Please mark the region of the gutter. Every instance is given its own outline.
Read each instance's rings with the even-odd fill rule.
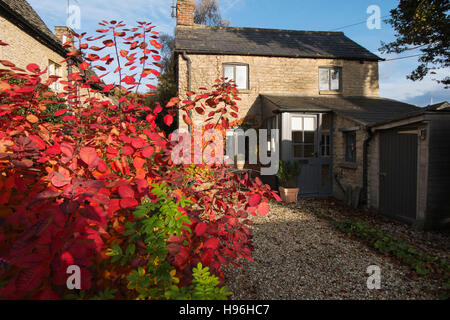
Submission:
[[[368,137],[364,140],[363,147],[363,187],[362,191],[363,197],[363,204],[367,205],[368,203],[368,152],[371,140],[373,139],[374,135],[374,134],[371,129],[372,128],[367,128]]]
[[[188,91],[191,91],[191,59],[187,56],[186,51],[183,51],[182,54],[183,59],[186,61],[187,61],[188,85]]]

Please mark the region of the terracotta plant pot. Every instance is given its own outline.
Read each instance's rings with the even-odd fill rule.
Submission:
[[[280,195],[283,201],[287,203],[293,203],[297,202],[297,197],[299,192],[299,188],[285,188],[280,186],[279,189]]]

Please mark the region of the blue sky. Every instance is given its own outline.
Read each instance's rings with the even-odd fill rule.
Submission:
[[[229,19],[232,26],[270,28],[300,30],[335,31],[342,31],[350,38],[379,56],[389,59],[412,55],[418,52],[412,51],[398,55],[382,55],[377,51],[381,41],[389,42],[394,39],[394,32],[389,25],[382,22],[380,29],[369,29],[365,22],[371,16],[367,12],[368,7],[374,5],[378,6],[382,17],[388,15],[390,10],[396,6],[399,1],[391,0],[291,0],[219,0],[223,18]],[[136,21],[152,21],[156,26],[158,32],[173,33],[175,22],[170,16],[172,0],[69,0],[73,4],[78,4],[81,10],[81,30],[93,35],[97,27],[98,21],[116,19],[132,24]],[[429,76],[421,82],[413,82],[406,79],[406,75],[418,65],[417,58],[380,62],[380,93],[382,97],[390,98],[422,106],[443,101],[450,101],[450,90],[446,90]],[[66,25],[66,14],[67,0],[27,0],[52,30],[55,25]],[[450,69],[440,69],[438,75],[449,75]],[[349,26],[357,23],[361,24]]]

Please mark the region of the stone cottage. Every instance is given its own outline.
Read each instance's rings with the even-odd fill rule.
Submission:
[[[418,159],[422,166],[413,163],[406,165],[409,169],[401,174],[409,176],[411,172],[415,171],[413,187],[383,187],[380,156],[384,134],[381,124],[424,111],[412,105],[379,97],[378,61],[383,60],[351,40],[341,32],[325,32],[206,26],[194,23],[194,0],[177,0],[177,25],[175,31],[175,53],[179,94],[211,85],[215,79],[224,77],[234,81],[240,93],[240,116],[245,127],[280,129],[280,140],[272,143],[271,148],[279,148],[280,160],[298,160],[303,164],[298,183],[301,196],[333,196],[355,206],[362,204],[386,214],[408,221],[424,223],[427,209],[424,198],[426,186],[421,185],[420,179],[425,178],[424,157]],[[406,130],[415,145],[410,151],[421,149],[420,138],[422,125],[416,123],[414,129]],[[443,114],[443,110],[427,110],[428,117],[439,112]],[[391,196],[382,196],[387,190],[395,193]],[[276,186],[273,179],[264,178]],[[397,174],[391,176],[398,179],[403,177]],[[412,190],[409,195],[404,194],[408,189]],[[436,148],[442,148],[443,141]],[[402,139],[408,136],[403,132]],[[446,163],[450,163],[450,154]]]
[[[41,70],[48,68],[47,76],[54,75],[66,80],[69,73],[81,71],[75,64],[70,65],[66,62],[61,62],[66,59],[68,50],[62,46],[72,39],[73,30],[65,26],[56,26],[53,34],[36,12],[26,0],[0,0],[0,40],[8,44],[8,46],[0,46],[0,59],[9,60],[21,68],[25,68],[30,63],[35,63],[40,66]],[[96,74],[93,70],[89,69],[81,75],[87,78]],[[63,89],[60,84],[54,83],[52,86],[53,91],[57,92]],[[95,97],[99,99],[106,98],[102,95],[96,92]],[[85,90],[81,89],[80,94],[83,95]],[[100,89],[96,84],[93,87]]]

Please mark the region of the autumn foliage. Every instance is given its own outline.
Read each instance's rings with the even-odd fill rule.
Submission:
[[[78,265],[81,269],[82,288],[84,298],[139,298],[157,299],[173,297],[165,291],[190,286],[192,279],[192,270],[200,262],[223,281],[222,266],[231,263],[239,266],[241,259],[251,259],[252,248],[248,214],[268,214],[268,200],[279,197],[258,179],[253,180],[247,175],[233,173],[222,165],[175,165],[170,158],[174,144],[156,124],[156,120],[164,114],[164,121],[169,127],[181,108],[185,122],[190,123],[190,111],[211,114],[206,127],[227,129],[233,117],[230,113],[237,111],[237,90],[229,83],[219,79],[210,90],[204,90],[199,94],[188,92],[188,100],[172,99],[165,107],[145,105],[145,96],[140,90],[154,90],[154,76],[159,76],[159,50],[158,35],[149,23],[140,23],[134,28],[127,28],[122,22],[102,21],[98,36],[74,35],[74,49],[68,53],[67,62],[75,67],[68,79],[46,78],[47,71],[34,64],[29,64],[24,70],[5,60],[0,61],[0,236],[0,299],[60,299],[74,293],[66,287],[68,265]],[[66,106],[51,114],[47,110],[54,102]],[[63,89],[55,94],[49,89],[56,80]],[[107,84],[105,78],[113,74],[120,84]],[[116,101],[108,98],[119,91]]]

